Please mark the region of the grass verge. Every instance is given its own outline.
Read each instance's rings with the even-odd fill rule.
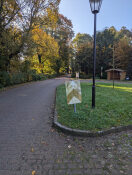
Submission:
[[[104,129],[108,129],[112,127],[119,126],[124,126],[132,124],[132,84],[116,84],[114,90],[111,83],[97,83],[96,86],[96,108],[94,109],[91,108],[91,103],[92,85],[89,83],[81,83],[82,95],[82,102],[81,104],[77,104],[77,111],[78,112],[74,113],[74,106],[72,105],[68,105],[67,102],[65,89],[65,85],[62,85],[57,88],[56,103],[56,107],[58,115],[58,120],[61,124],[71,128],[85,130],[98,131]]]

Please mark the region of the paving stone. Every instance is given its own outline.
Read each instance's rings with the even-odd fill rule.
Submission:
[[[22,86],[0,93],[0,126],[0,175],[32,175],[32,171],[36,171],[35,175],[106,175],[131,175],[132,169],[132,147],[131,143],[132,131],[127,131],[96,138],[83,138],[65,135],[65,134],[57,132],[52,126],[53,109],[53,102],[55,95],[55,88],[60,84],[64,82],[64,79],[53,79]],[[20,94],[26,94],[26,96],[20,96]],[[67,147],[71,145],[70,149]]]

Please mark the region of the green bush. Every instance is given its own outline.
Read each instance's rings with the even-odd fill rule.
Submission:
[[[39,74],[39,80],[46,80],[47,78],[45,74]]]
[[[0,87],[3,87],[11,85],[10,84],[10,76],[8,72],[4,71],[2,72],[0,72]]]
[[[76,78],[76,73],[72,73],[71,76],[71,78]]]
[[[80,75],[79,75],[81,79],[88,79],[92,78],[92,74],[88,74],[88,75],[84,73],[80,73]]]
[[[105,72],[104,71],[102,79],[107,79],[107,73]]]
[[[0,89],[4,87],[3,86],[0,82]]]
[[[32,72],[31,74],[32,78],[33,81],[37,81],[37,79],[36,72]]]
[[[56,77],[58,75],[54,74],[50,75],[46,75],[41,73],[42,74],[38,74],[37,75],[36,70],[31,70],[27,72],[21,72],[10,74],[8,72],[4,71],[5,72],[0,72],[0,88],[1,88],[12,85],[23,83],[33,81],[37,81],[44,80]]]
[[[10,85],[18,84],[22,83],[27,82],[27,78],[26,74],[19,72],[20,73],[15,73],[10,75]]]
[[[47,75],[45,76],[49,79],[57,77],[57,74],[53,74],[49,75]]]

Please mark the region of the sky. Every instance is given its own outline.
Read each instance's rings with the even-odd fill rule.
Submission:
[[[128,28],[129,30],[132,29],[132,0],[103,0],[102,5],[100,11],[97,15],[97,31],[101,31],[108,27],[114,26],[117,30],[120,30],[122,26],[124,26]],[[80,32],[81,33],[87,33],[91,35],[93,35],[94,25],[94,16],[91,12],[90,6],[89,4],[89,0],[61,0],[60,6],[58,11],[72,21],[74,33],[76,34]]]

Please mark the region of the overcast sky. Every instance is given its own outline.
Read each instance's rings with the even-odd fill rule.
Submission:
[[[97,30],[102,30],[106,27],[109,27],[114,26],[119,31],[122,26],[126,26],[129,30],[132,29],[132,0],[103,0],[100,12],[97,16]],[[74,29],[73,27],[73,29],[76,35],[78,32],[83,33],[89,33],[87,34],[93,35],[93,19],[94,21],[93,15],[91,12],[90,6],[89,4],[89,0],[61,0],[60,9],[60,13],[61,13],[65,16],[72,21]]]

